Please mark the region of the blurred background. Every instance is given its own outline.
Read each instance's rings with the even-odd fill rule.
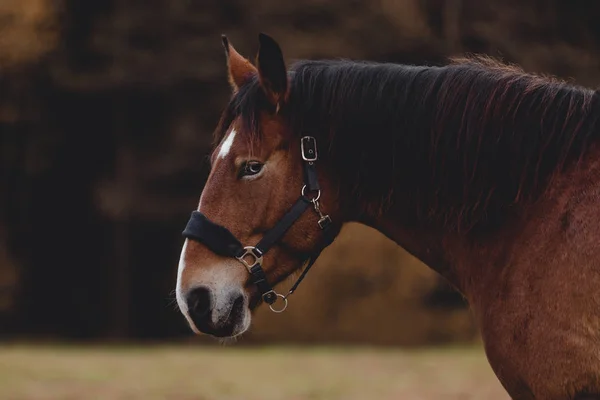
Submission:
[[[344,58],[406,63],[444,64],[449,56],[480,52],[519,64],[527,71],[550,74],[593,88],[600,82],[600,60],[597,50],[600,43],[600,3],[581,0],[290,0],[0,0],[0,338],[6,343],[104,344],[109,343],[191,343],[209,353],[214,340],[194,338],[174,303],[176,271],[182,240],[180,233],[196,205],[209,169],[206,159],[217,120],[230,95],[220,34],[226,33],[239,52],[253,60],[256,51],[258,31],[268,33],[280,43],[288,64],[299,58]],[[377,232],[356,224],[347,226],[334,244],[322,255],[283,315],[260,310],[251,331],[233,346],[241,352],[248,346],[372,346],[401,350],[446,346],[477,346],[479,335],[464,299],[435,274]],[[28,353],[28,347],[3,347],[0,353],[0,384],[3,354],[7,371],[29,356],[39,360],[40,353]],[[502,393],[478,349],[474,370],[487,369],[491,390]],[[42,389],[36,395],[13,398],[54,398]],[[167,398],[198,398],[172,394]]]

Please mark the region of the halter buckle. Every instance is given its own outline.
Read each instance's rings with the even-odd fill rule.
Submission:
[[[244,247],[244,253],[240,256],[235,258],[243,264],[244,264],[250,272],[251,268],[257,265],[262,265],[263,259],[262,254],[256,247],[252,246]],[[250,262],[245,258],[251,257]]]
[[[267,292],[261,295],[264,302],[270,305],[277,301],[277,293],[272,289]]]
[[[311,136],[305,136],[301,138],[301,152],[303,160],[309,162],[313,162],[318,159],[316,139]]]

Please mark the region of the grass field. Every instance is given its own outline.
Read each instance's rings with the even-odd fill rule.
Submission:
[[[479,348],[455,348],[420,350],[353,348],[322,348],[262,347],[256,348],[183,346],[103,347],[0,345],[0,400],[80,400],[153,399],[210,400],[261,400],[282,399],[287,400],[330,399],[360,400],[373,399],[467,399],[508,400]]]

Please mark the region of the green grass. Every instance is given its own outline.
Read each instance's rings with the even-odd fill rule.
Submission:
[[[121,399],[246,400],[391,399],[469,399],[508,400],[479,348],[449,348],[417,350],[356,348],[282,347],[243,348],[234,346],[220,347],[184,346],[111,347],[0,345],[0,400],[94,399],[111,400]]]

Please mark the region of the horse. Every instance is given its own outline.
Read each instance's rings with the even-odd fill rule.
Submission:
[[[515,65],[481,55],[450,59],[443,65],[410,65],[341,59],[329,60],[297,60],[288,69],[278,42],[262,32],[254,63],[238,53],[226,36],[222,37],[231,96],[214,132],[210,174],[183,233],[184,241],[177,272],[176,295],[178,307],[194,332],[221,338],[239,337],[250,328],[253,311],[264,303],[277,313],[284,310],[299,281],[284,295],[273,288],[301,270],[301,280],[320,253],[334,241],[343,225],[354,221],[371,227],[385,235],[448,281],[467,300],[479,328],[487,360],[502,386],[513,399],[600,399],[600,205],[599,92],[554,77],[526,72]]]

